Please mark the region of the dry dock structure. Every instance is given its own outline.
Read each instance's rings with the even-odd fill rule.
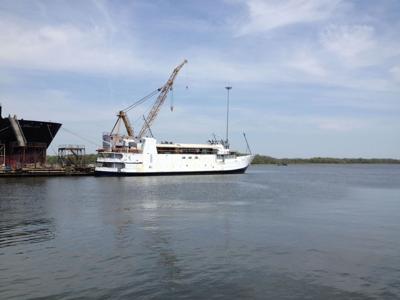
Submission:
[[[62,125],[62,124],[53,122],[29,120],[19,119],[15,116],[8,115],[7,117],[2,117],[2,108],[0,104],[0,177],[14,177],[37,176],[74,176],[93,175],[93,170],[81,165],[78,169],[64,166],[58,167],[51,167],[46,164],[46,153],[48,148]]]

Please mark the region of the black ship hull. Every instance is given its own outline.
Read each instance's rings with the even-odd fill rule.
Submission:
[[[58,123],[38,121],[26,120],[18,120],[27,142],[30,143],[38,143],[45,144],[47,148],[50,144],[54,138],[62,124]],[[10,142],[16,140],[15,136],[11,128],[9,120],[6,118],[4,119],[0,119],[0,143],[6,144]]]
[[[50,122],[27,120],[20,119],[20,120],[15,119],[19,125],[20,130],[22,134],[24,142],[23,145],[18,139],[16,130],[12,123],[13,121],[11,117],[2,118],[0,114],[0,165],[3,164],[12,168],[19,168],[23,167],[27,164],[44,164],[46,160],[46,150],[56,135],[62,124],[58,123]]]

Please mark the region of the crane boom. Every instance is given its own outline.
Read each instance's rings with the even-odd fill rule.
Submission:
[[[126,111],[119,111],[119,112],[117,116],[118,118],[110,134],[113,135],[119,135],[119,130],[121,119],[126,129],[127,133],[129,137],[134,137],[134,132],[133,127],[132,127],[127,114],[126,115]]]
[[[121,117],[124,123],[125,127],[127,131],[128,136],[133,137],[134,135],[133,127],[132,127],[127,114],[123,111],[120,111],[119,113],[119,117]]]
[[[158,114],[163,103],[164,103],[169,91],[171,90],[175,79],[179,72],[183,66],[183,65],[187,63],[187,62],[186,58],[182,63],[175,68],[172,73],[168,80],[165,84],[160,90],[160,93],[156,101],[151,110],[145,119],[145,121],[138,135],[138,139],[144,136],[148,131],[150,127],[155,120]]]

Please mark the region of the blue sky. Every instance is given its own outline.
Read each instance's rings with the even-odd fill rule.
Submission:
[[[112,129],[117,112],[163,84],[174,67],[186,57],[189,61],[177,78],[174,93],[174,112],[169,111],[169,98],[152,129],[158,139],[182,142],[205,142],[214,133],[223,138],[225,131],[226,84],[232,85],[230,136],[233,148],[245,150],[242,132],[246,132],[254,152],[279,157],[335,156],[340,157],[400,157],[400,0],[369,1],[315,0],[128,1],[0,1],[0,101],[3,105],[3,114],[15,114],[26,119],[51,120],[61,122],[66,129],[77,133],[93,143],[78,138],[65,130],[60,131],[49,150],[51,155],[60,143],[85,144],[91,153],[101,141],[101,133]],[[137,131],[141,125],[138,120],[149,108],[150,103],[128,113]]]

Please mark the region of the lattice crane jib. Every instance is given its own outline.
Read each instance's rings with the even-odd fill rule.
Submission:
[[[159,94],[147,117],[144,118],[144,123],[137,137],[140,138],[147,134],[150,130],[150,126],[152,125],[156,118],[160,110],[162,105],[165,101],[170,90],[171,92],[174,82],[174,81],[177,76],[183,65],[187,63],[186,58],[183,62],[174,69],[167,82],[162,87],[155,90],[151,93],[118,113],[116,122],[111,132],[110,136],[118,139],[121,137],[119,131],[121,123],[123,123],[125,127],[127,133],[129,138],[134,138],[134,131],[128,117],[127,112],[150,98],[155,95]]]
[[[156,118],[162,106],[166,99],[168,94],[172,89],[174,82],[174,81],[182,67],[187,63],[187,62],[186,58],[183,62],[174,69],[170,77],[163,87],[160,89],[160,93],[157,99],[146,118],[142,128],[141,129],[138,135],[139,138],[143,137],[148,132],[151,125],[152,125]]]

